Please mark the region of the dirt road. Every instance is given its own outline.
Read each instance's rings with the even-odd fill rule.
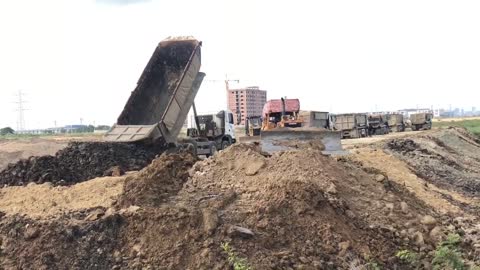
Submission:
[[[362,138],[352,139],[346,139],[342,140],[342,146],[346,149],[351,149],[355,147],[373,144],[379,142],[389,140],[396,138],[403,138],[408,137],[417,136],[426,132],[432,132],[430,131],[406,131],[404,132],[396,132],[383,135],[379,136],[375,136]]]

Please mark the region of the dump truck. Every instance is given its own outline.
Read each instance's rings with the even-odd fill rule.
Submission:
[[[193,139],[197,150],[197,155],[205,155],[208,157],[214,154],[216,151],[225,149],[232,144],[236,142],[234,127],[234,117],[232,112],[228,110],[222,110],[217,113],[211,114],[205,114],[197,115],[196,109],[193,105],[195,125],[187,129],[187,134],[188,138]]]
[[[420,130],[427,130],[432,128],[432,124],[433,114],[431,113],[416,113],[410,115],[411,128],[413,131]]]
[[[349,114],[336,114],[331,117],[333,129],[334,130],[340,131],[340,135],[342,139],[347,138],[359,138],[368,136],[368,125],[367,114],[361,113],[353,113]]]
[[[309,127],[315,127],[320,128],[331,129],[330,120],[330,116],[329,112],[315,111],[301,111],[300,114],[304,121],[304,126]]]
[[[310,145],[316,145],[323,148],[322,152],[329,155],[343,154],[340,137],[340,133],[321,127],[305,126],[305,119],[299,114],[300,110],[300,101],[297,99],[288,99],[282,98],[270,100],[264,105],[262,118],[263,120],[260,138],[261,149],[265,152],[270,153],[279,151],[301,149],[305,144]]]
[[[368,115],[368,132],[370,136],[373,135],[379,135],[388,134],[389,132],[388,120],[386,114],[376,113],[377,114],[372,114]]]
[[[160,42],[154,52],[139,79],[116,123],[104,136],[105,141],[153,144],[162,144],[168,146],[175,146],[188,145],[200,153],[205,153],[202,149],[207,148],[211,150],[210,154],[217,150],[217,142],[210,137],[204,136],[199,132],[199,136],[191,137],[179,142],[178,137],[189,112],[194,105],[194,99],[206,74],[200,72],[201,60],[201,42],[191,37],[170,37]]]
[[[387,116],[388,125],[390,130],[390,132],[401,132],[405,131],[406,125],[403,114],[397,113],[388,113]]]

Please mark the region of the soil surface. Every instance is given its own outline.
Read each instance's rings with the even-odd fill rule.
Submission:
[[[462,234],[461,252],[467,265],[480,264],[480,202],[474,182],[459,180],[451,183],[448,177],[434,177],[423,173],[433,163],[456,171],[452,175],[466,179],[479,169],[476,157],[480,151],[474,137],[459,128],[418,132],[408,138],[389,137],[370,143],[352,145],[350,155],[335,157],[324,156],[318,149],[310,148],[276,153],[266,156],[254,145],[236,144],[204,160],[198,160],[188,152],[164,153],[139,172],[125,176],[101,178],[65,187],[53,187],[47,184],[4,188],[0,190],[0,236],[2,245],[0,268],[11,269],[232,269],[221,244],[228,243],[239,258],[244,258],[253,269],[368,269],[374,264],[384,269],[413,269],[394,256],[400,249],[409,249],[419,253],[422,269],[430,269],[435,247],[450,233]]]

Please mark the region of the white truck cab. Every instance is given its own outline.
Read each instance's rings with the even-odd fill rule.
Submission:
[[[224,149],[236,142],[234,121],[232,112],[228,110],[222,110],[216,113],[204,114],[198,114],[187,130],[187,136],[195,140],[197,148],[197,155],[205,155],[209,156],[214,154],[214,152]]]

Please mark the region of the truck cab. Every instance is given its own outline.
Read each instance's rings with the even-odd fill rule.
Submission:
[[[195,143],[197,150],[197,155],[204,155],[208,156],[213,155],[216,151],[224,149],[236,142],[233,113],[228,110],[223,110],[212,114],[201,114],[196,116],[195,123],[195,127],[191,127],[187,129],[187,136]]]

